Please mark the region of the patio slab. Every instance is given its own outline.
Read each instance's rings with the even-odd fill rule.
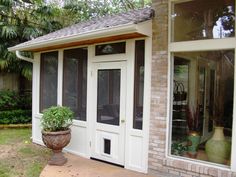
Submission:
[[[68,158],[68,162],[63,166],[53,166],[47,165],[43,170],[41,173],[40,177],[151,177],[151,176],[141,173],[136,172],[119,167],[101,162],[84,158],[67,153],[64,155]]]

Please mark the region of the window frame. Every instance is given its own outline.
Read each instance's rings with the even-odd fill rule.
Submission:
[[[236,173],[236,158],[232,158],[236,156],[236,93],[236,67],[234,70],[234,87],[233,110],[233,119],[232,134],[231,157],[231,162],[230,166],[227,166],[218,164],[190,158],[171,155],[172,123],[172,119],[173,89],[173,74],[174,62],[173,52],[185,52],[204,51],[223,50],[227,49],[234,50],[234,59],[236,62],[236,36],[227,38],[217,39],[209,39],[189,41],[177,42],[172,42],[171,39],[173,31],[173,22],[171,18],[172,7],[172,3],[176,3],[186,2],[186,0],[168,0],[168,15],[169,13],[168,24],[169,28],[168,29],[168,85],[167,118],[167,122],[168,122],[167,126],[166,147],[166,157],[173,159],[178,160],[184,161],[188,163],[194,163],[199,165],[203,165],[211,167],[218,168],[226,170],[230,170]],[[235,24],[235,30],[236,28],[236,22]]]

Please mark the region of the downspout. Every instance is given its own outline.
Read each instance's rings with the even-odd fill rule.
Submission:
[[[17,58],[21,59],[22,60],[33,63],[35,61],[31,58],[29,58],[21,55],[20,52],[21,51],[16,50],[16,54]]]

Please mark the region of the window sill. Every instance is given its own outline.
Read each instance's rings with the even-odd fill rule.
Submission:
[[[225,173],[233,173],[233,172],[229,166],[217,164],[200,160],[194,159],[193,160],[188,158],[170,155],[169,154],[163,162],[163,165],[168,167],[172,167],[172,168],[184,170],[207,175],[218,176],[219,172],[220,174]]]
[[[42,119],[40,118],[44,115],[40,113],[36,113],[38,114],[34,114],[34,117],[37,119]]]
[[[86,121],[76,120],[74,118],[72,126],[81,127],[85,127],[86,129],[87,126],[87,122]]]

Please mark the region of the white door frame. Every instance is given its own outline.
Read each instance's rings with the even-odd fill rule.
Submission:
[[[126,107],[126,93],[127,89],[126,84],[126,61],[117,61],[115,62],[105,62],[93,63],[92,75],[92,79],[93,85],[92,84],[93,94],[93,105],[91,117],[91,125],[92,129],[91,136],[91,157],[124,166],[125,164],[125,129]],[[120,78],[120,106],[119,125],[112,125],[101,123],[97,123],[97,78],[98,78],[97,74],[99,69],[120,69],[121,73]],[[110,155],[105,153],[104,152],[104,144],[105,139],[109,140],[111,144],[111,150]]]
[[[126,53],[121,54],[107,55],[95,56],[95,45],[88,46],[88,67],[87,104],[87,124],[88,126],[86,130],[87,134],[87,146],[89,150],[87,156],[88,158],[92,157],[92,151],[91,147],[92,143],[93,120],[94,114],[93,110],[94,104],[94,100],[93,75],[94,65],[98,63],[102,63],[109,62],[113,63],[118,62],[125,62],[126,69],[127,73],[126,84],[127,88],[126,93],[126,106],[125,137],[125,161],[124,168],[144,173],[148,173],[148,163],[149,133],[150,111],[151,79],[152,37],[147,38],[131,39],[125,41],[126,43]],[[134,89],[134,79],[135,57],[135,40],[145,40],[145,69],[144,90],[143,119],[143,130],[133,129],[133,111]]]

